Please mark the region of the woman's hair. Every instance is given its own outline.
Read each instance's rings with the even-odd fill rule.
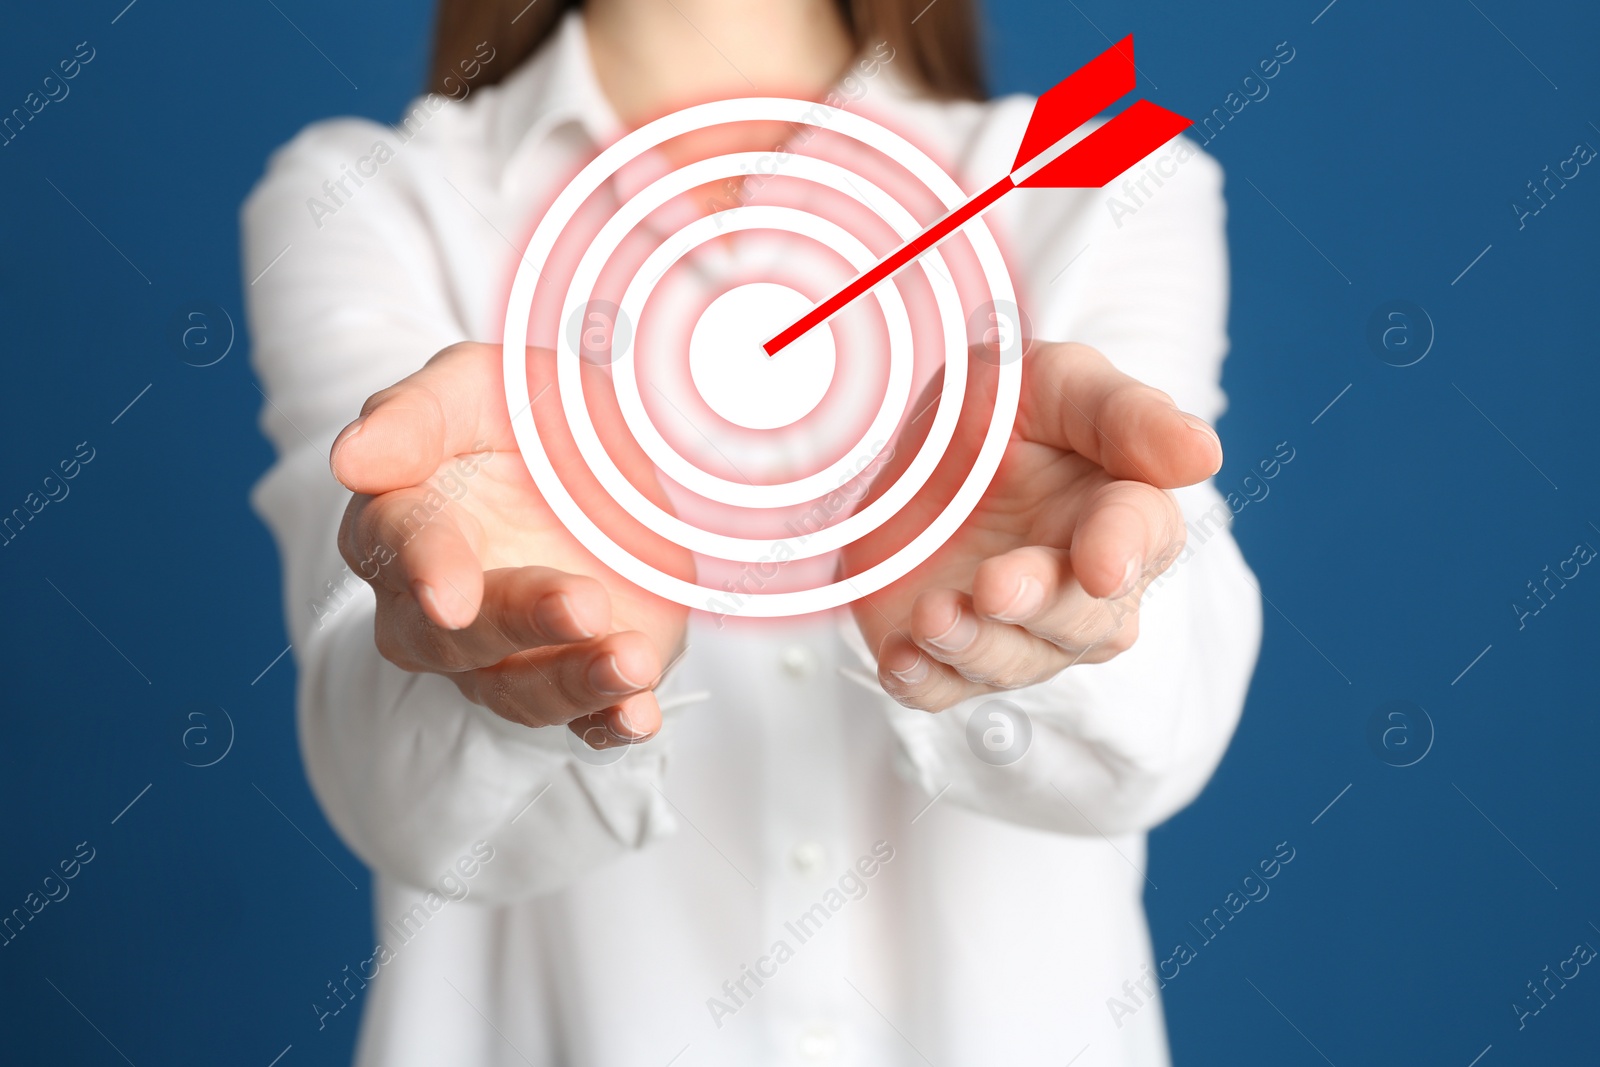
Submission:
[[[858,48],[865,50],[884,40],[894,49],[897,69],[908,70],[911,80],[932,97],[947,99],[981,99],[985,97],[974,0],[836,0]],[[546,43],[567,11],[581,6],[581,0],[449,0],[440,0],[436,18],[428,88],[451,96],[450,85],[459,81],[458,61],[471,56],[482,41],[490,44],[498,61],[483,67],[477,85],[498,82]]]

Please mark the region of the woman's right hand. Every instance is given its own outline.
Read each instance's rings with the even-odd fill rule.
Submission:
[[[504,393],[500,347],[466,342],[443,350],[416,373],[371,397],[334,443],[329,460],[334,476],[355,494],[344,516],[338,543],[347,564],[373,587],[376,597],[376,644],[383,657],[406,670],[444,674],[471,700],[513,722],[532,727],[565,724],[594,748],[647,740],[659,730],[662,717],[652,689],[664,667],[682,649],[688,610],[640,590],[602,564],[567,531],[538,492],[517,449]],[[550,353],[529,354],[530,391],[535,396],[552,375]],[[654,562],[690,577],[693,563],[687,552]],[[660,505],[667,506],[652,474],[643,479]],[[585,374],[605,372],[585,365]]]

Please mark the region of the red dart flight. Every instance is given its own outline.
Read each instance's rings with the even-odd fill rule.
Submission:
[[[909,241],[763,345],[769,358],[911,263],[1015,188],[1102,188],[1192,124],[1190,120],[1146,100],[1138,100],[1100,127],[1060,152],[1050,152],[1093,117],[1135,88],[1136,78],[1131,34],[1043,94],[1035,105],[1010,173]]]

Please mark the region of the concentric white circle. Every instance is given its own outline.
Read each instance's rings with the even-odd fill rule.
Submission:
[[[642,403],[632,346],[614,361],[615,393],[626,424],[645,453],[665,475],[706,498],[748,508],[786,508],[820,499],[847,482],[891,436],[906,410],[913,378],[911,324],[897,286],[885,284],[874,289],[889,328],[889,379],[880,410],[856,445],[823,471],[792,482],[760,485],[722,479],[699,469],[672,449],[652,423]],[[938,252],[930,252],[923,265],[938,305],[946,350],[946,372],[932,426],[916,456],[900,478],[866,508],[785,545],[785,553],[793,559],[813,558],[838,550],[872,531],[903,507],[926,483],[953,438],[965,392],[968,357],[960,298]],[[735,537],[698,529],[649,499],[628,480],[599,441],[584,396],[575,338],[564,333],[558,340],[557,386],[567,424],[588,467],[609,495],[637,519],[676,544],[710,556],[751,564],[772,559],[773,540]],[[618,316],[620,323],[639,323],[651,289],[674,261],[716,236],[752,229],[774,229],[814,238],[844,257],[857,272],[870,268],[877,259],[863,243],[833,222],[792,208],[758,205],[697,219],[663,241],[640,266],[628,284]],[[601,271],[627,233],[674,196],[735,171],[727,168],[753,165],[760,154],[749,153],[704,160],[664,175],[618,208],[588,246],[573,275],[563,304],[578,309],[587,303]],[[807,168],[796,158],[797,168],[817,180],[855,184],[841,167]],[[920,230],[910,213],[897,205],[891,220],[905,237]],[[857,200],[867,205],[873,193],[856,193]],[[865,182],[881,203],[886,194]]]
[[[911,325],[898,287],[885,283],[874,290],[889,332],[889,380],[878,412],[857,443],[821,472],[787,483],[757,485],[720,478],[698,468],[675,451],[654,426],[644,408],[630,347],[614,363],[616,395],[625,422],[646,455],[666,476],[707,499],[753,509],[790,507],[822,497],[850,479],[873,443],[889,440],[909,401],[913,375]],[[877,259],[861,241],[832,222],[794,209],[757,205],[697,219],[662,241],[638,268],[625,290],[618,322],[638,324],[651,291],[672,264],[707,241],[723,235],[753,229],[783,230],[817,240],[863,272]],[[565,295],[563,307],[585,306],[601,272],[627,233],[674,196],[731,174],[750,172],[764,159],[761,153],[737,153],[696,162],[659,178],[618,208],[587,247]],[[874,515],[889,516],[923,486],[952,438],[965,388],[965,336],[960,299],[943,258],[934,249],[920,261],[938,305],[947,348],[961,361],[946,378],[935,420],[919,456]],[[564,335],[559,341],[558,382],[565,413],[581,454],[604,488],[631,513],[686,547],[697,531],[655,505],[629,483],[600,444],[583,401],[580,366],[565,357],[577,342]],[[827,161],[795,156],[786,163],[785,174],[838,188],[874,211],[907,239],[922,228],[908,211],[873,184]],[[709,542],[702,539],[696,549],[711,555],[748,562],[759,561],[770,549],[770,542],[730,538]],[[798,558],[822,554],[849,543],[869,526],[864,519],[822,539],[808,541]]]
[[[606,565],[648,591],[692,608],[758,617],[799,615],[839,607],[886,586],[928,558],[968,517],[991,480],[1003,454],[1014,420],[1020,392],[1021,361],[1000,366],[991,421],[969,474],[939,516],[894,555],[851,578],[808,589],[768,593],[743,591],[738,595],[686,581],[649,565],[620,546],[582,510],[560,479],[538,433],[528,386],[525,343],[536,285],[556,241],[583,203],[628,161],[671,138],[716,124],[753,121],[780,121],[828,128],[888,154],[952,209],[966,199],[960,187],[928,157],[898,135],[859,116],[808,101],[774,98],[748,98],[704,104],[669,115],[621,138],[586,167],[560,195],[537,227],[518,269],[508,302],[503,347],[506,391],[513,429],[534,482],[561,522]],[[675,537],[655,522],[649,525],[678,543],[706,555],[754,563],[802,557],[824,535],[851,523],[849,518],[796,546],[790,541],[767,542],[764,555],[747,555],[749,542],[690,529],[686,538]],[[1016,301],[1010,277],[991,234],[980,218],[963,227],[994,300]],[[964,322],[958,314],[953,321],[940,309],[946,336],[946,389],[952,379],[964,384],[966,359]],[[581,429],[571,417],[569,395],[582,395],[571,345],[559,342],[557,362],[559,392],[575,439]],[[884,497],[850,518],[858,519],[875,510],[906,478],[901,478]],[[955,407],[941,400],[935,423]],[[736,553],[714,550],[736,546]],[[912,464],[924,459],[926,447]],[[960,411],[949,412],[952,423]]]
[[[730,289],[711,302],[694,325],[690,339],[689,364],[691,379],[699,396],[722,419],[747,429],[770,430],[792,425],[812,412],[823,399],[833,381],[837,357],[831,329],[817,329],[798,339],[786,351],[787,359],[774,359],[762,347],[771,332],[771,323],[794,321],[806,314],[815,302],[790,286],[769,282],[752,282]]]
[[[786,482],[757,485],[717,477],[684,459],[662,436],[645,413],[635,361],[622,359],[614,368],[617,398],[625,421],[645,453],[668,477],[705,498],[748,508],[775,509],[807,502],[832,491],[852,474],[854,460],[874,442],[888,440],[909,402],[914,373],[911,322],[898,288],[883,285],[874,294],[883,314],[889,342],[889,372],[883,398],[869,426],[840,459],[812,475]],[[718,236],[751,230],[777,230],[811,238],[843,257],[857,272],[870,268],[877,259],[863,243],[830,221],[789,208],[753,206],[740,209],[731,220],[703,216],[671,236],[647,258],[624,292],[621,315],[642,316],[654,285],[670,263]],[[831,328],[819,327],[814,333],[831,335]]]
[[[911,324],[898,288],[886,284],[875,291],[889,334],[890,374],[881,407],[860,440],[831,466],[808,477],[785,483],[756,485],[719,478],[694,466],[671,448],[652,423],[644,408],[632,348],[614,362],[616,396],[625,421],[645,453],[668,477],[705,498],[748,508],[784,508],[822,497],[849,478],[872,442],[889,440],[909,401],[913,377]],[[703,216],[672,235],[648,256],[625,290],[619,318],[638,323],[652,287],[677,258],[720,235],[754,229],[781,230],[813,238],[844,257],[857,271],[870,268],[877,259],[863,243],[832,222],[791,208],[752,206],[739,209],[731,220]],[[558,358],[558,382],[568,422],[581,453],[604,487],[636,516],[642,511],[663,531],[686,529],[633,488],[602,448],[581,398],[582,382],[578,366],[564,358],[571,343],[563,338]],[[567,303],[582,302],[585,286],[592,288],[600,267],[590,257],[609,256],[627,228],[607,232],[617,221],[641,218],[647,213],[634,205],[651,193],[648,189],[620,209],[590,246],[568,290]],[[940,456],[953,433],[965,380],[947,383],[939,414],[949,402],[952,413],[929,434]],[[730,540],[706,554],[750,561],[759,559],[771,542]],[[943,298],[952,311],[959,311],[959,299],[951,282]],[[964,329],[946,315],[947,339],[959,334],[964,347]],[[908,472],[909,477],[926,479],[939,455],[926,468]],[[812,555],[831,549],[808,546]],[[689,179],[674,179],[668,189]]]
[[[882,406],[861,440],[832,465],[812,476],[785,483],[756,485],[717,478],[685,460],[663,440],[643,408],[631,348],[613,363],[617,400],[636,442],[667,476],[707,498],[750,508],[781,508],[818,500],[847,482],[879,449],[872,444],[888,441],[905,412],[912,381],[912,337],[909,319],[897,287],[885,284],[876,289],[889,328],[890,374]],[[959,296],[948,273],[934,268],[929,276],[939,307],[946,351],[946,371],[933,423],[918,453],[900,477],[867,507],[801,538],[789,539],[784,549],[791,559],[822,556],[854,542],[898,512],[926,483],[952,440],[965,394],[968,352]],[[772,539],[742,538],[701,530],[651,501],[627,479],[601,444],[583,397],[583,383],[573,339],[564,334],[558,342],[557,385],[567,424],[588,467],[610,496],[634,517],[677,544],[709,556],[749,563],[769,561],[774,553]],[[619,313],[619,321],[639,322],[650,287],[666,270],[653,262],[659,256],[669,262],[717,235],[751,229],[773,229],[817,237],[863,272],[876,262],[871,250],[836,224],[792,208],[760,205],[740,208],[729,222],[710,216],[695,220],[653,251],[630,282]],[[608,220],[576,269],[565,302],[580,307],[595,283],[599,270],[628,229],[666,199],[655,184],[624,205]],[[695,188],[705,177],[691,165],[659,181],[664,189]]]

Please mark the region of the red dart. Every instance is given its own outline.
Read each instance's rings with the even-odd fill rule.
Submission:
[[[1141,98],[1086,137],[1054,154],[1050,153],[1091,118],[1134,89],[1136,80],[1131,34],[1040,96],[1030,117],[1011,172],[912,239],[764,344],[768,356],[774,355],[927,252],[1014,188],[1098,188],[1106,185],[1192,124],[1190,120]]]

